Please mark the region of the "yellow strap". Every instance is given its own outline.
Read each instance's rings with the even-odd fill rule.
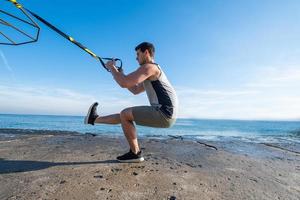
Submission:
[[[7,0],[14,4],[17,8],[22,8],[22,5],[20,4],[15,0]]]
[[[70,37],[69,36],[69,40],[72,42],[76,41],[73,39],[75,38]]]
[[[90,54],[94,57],[95,57],[96,59],[97,55],[93,53],[93,52],[86,48],[84,50]]]

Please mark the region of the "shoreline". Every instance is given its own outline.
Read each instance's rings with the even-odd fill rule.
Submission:
[[[223,139],[208,139],[198,138],[198,136],[190,137],[192,136],[172,135],[145,135],[139,136],[138,134],[138,139],[141,140],[155,139],[160,140],[176,140],[194,142],[210,147],[216,150],[219,149],[214,144],[221,146],[225,149],[234,153],[238,153],[241,151],[247,151],[253,154],[252,149],[256,152],[256,148],[260,148],[261,144],[279,150],[286,151],[297,154],[300,154],[300,139],[298,142],[296,139],[292,140],[284,140],[280,142],[276,141],[277,142],[265,140],[261,141],[255,140],[250,140],[251,137],[245,137],[219,136]],[[124,139],[124,135],[122,134],[103,133],[99,134],[90,132],[83,133],[74,131],[56,130],[32,129],[3,128],[0,128],[0,141],[9,138],[19,137],[23,137],[27,135],[57,135],[55,136],[64,135],[82,136],[103,137],[115,139]],[[295,138],[294,136],[290,138]],[[255,148],[252,146],[256,146]],[[263,138],[263,136],[260,137]]]
[[[90,134],[74,134],[74,132],[40,131],[42,134],[33,133],[27,130],[17,131],[7,128],[7,134],[17,134],[14,138],[0,137],[0,199],[200,199],[230,199],[300,199],[300,154],[264,145],[239,142],[218,142],[198,140],[204,143],[218,148],[216,149],[196,142],[178,138],[159,139],[143,137],[139,139],[146,161],[142,163],[133,164],[119,163],[115,160],[117,156],[127,151],[128,147],[124,137],[108,137],[101,135],[94,136]]]

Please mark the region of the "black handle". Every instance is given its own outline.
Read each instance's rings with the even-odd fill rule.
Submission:
[[[104,61],[102,60],[108,60],[113,61],[113,60],[119,64],[120,65],[116,65],[118,71],[121,71],[122,69],[122,60],[118,58],[102,58],[98,57],[100,62],[105,69],[109,72],[109,70],[105,65]]]

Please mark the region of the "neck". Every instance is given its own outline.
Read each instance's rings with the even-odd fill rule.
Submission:
[[[145,60],[147,61],[144,63],[154,63],[155,62],[153,58],[149,58]]]

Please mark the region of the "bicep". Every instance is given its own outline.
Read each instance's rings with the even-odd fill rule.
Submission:
[[[126,76],[126,86],[127,88],[142,84],[142,82],[152,75],[152,68],[143,66],[141,67],[135,71],[131,73]],[[139,89],[141,89],[144,87],[142,86],[141,85]]]

